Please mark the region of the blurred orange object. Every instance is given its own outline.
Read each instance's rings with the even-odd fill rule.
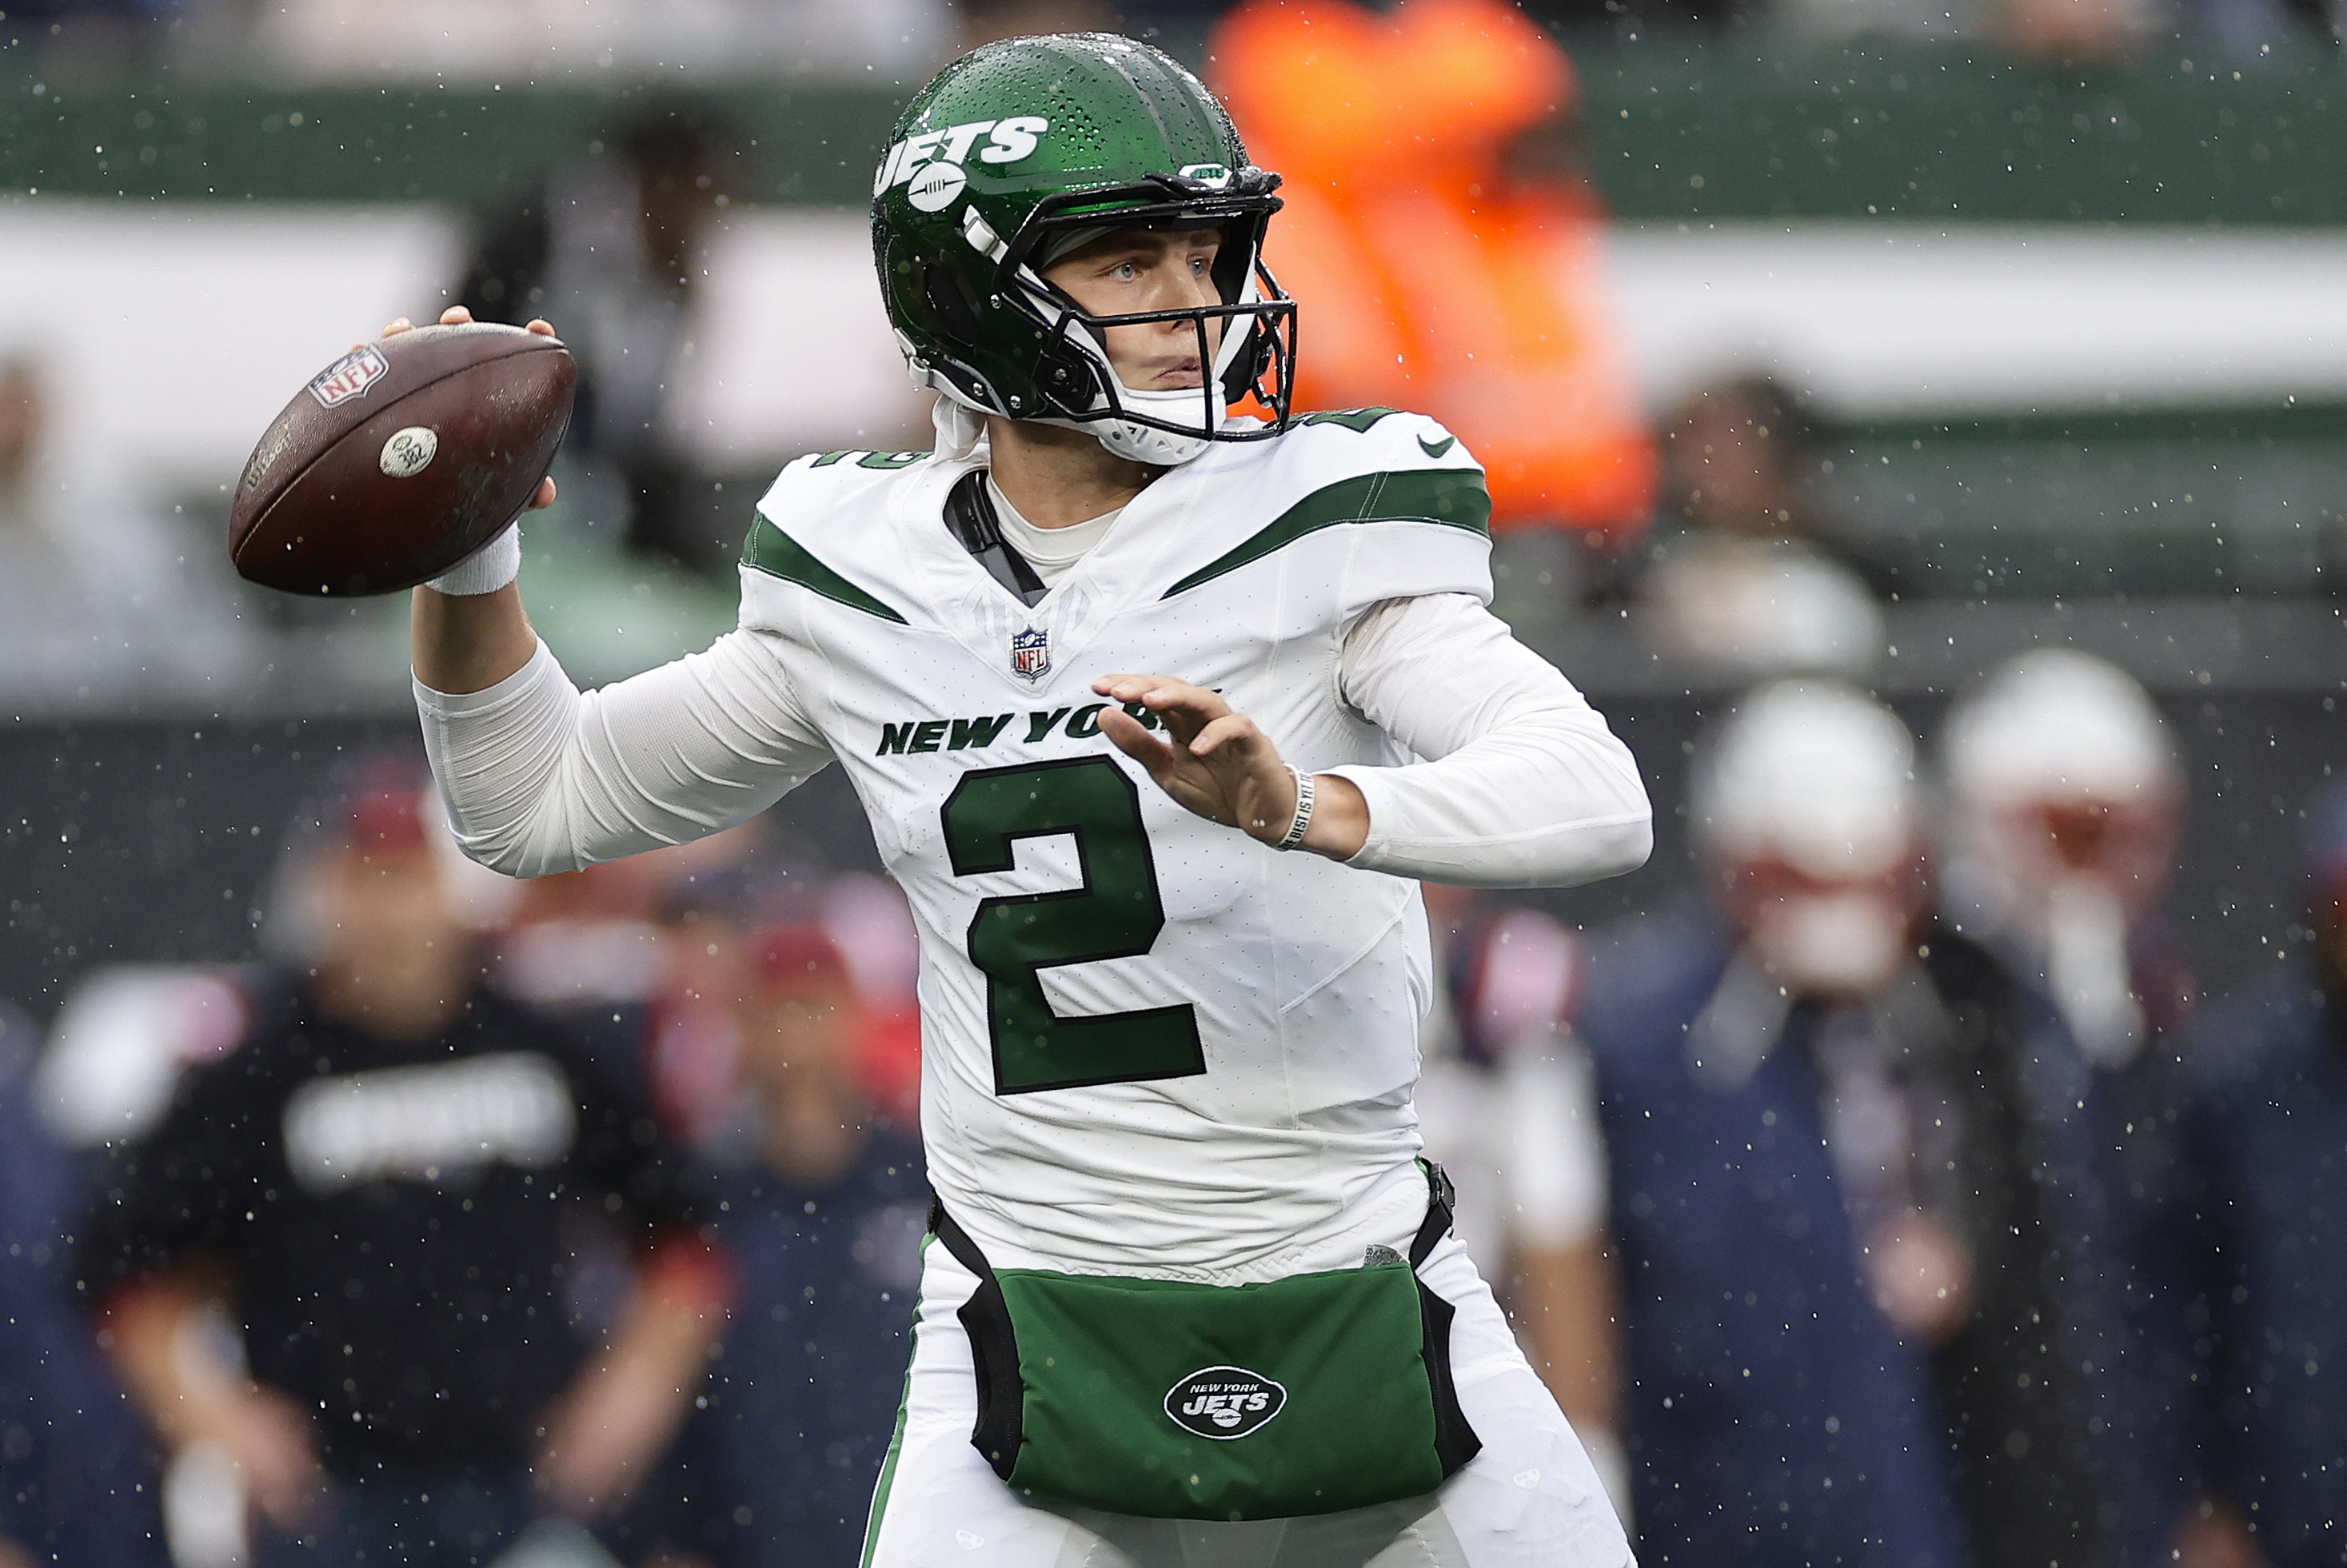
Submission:
[[[1563,51],[1505,0],[1406,0],[1382,16],[1345,0],[1252,0],[1229,15],[1210,46],[1217,84],[1257,164],[1282,173],[1288,203],[1271,228],[1266,261],[1302,304],[1297,408],[1385,405],[1434,415],[1459,435],[1488,469],[1495,529],[1559,526],[1603,532],[1617,542],[1643,528],[1655,497],[1655,442],[1640,412],[1624,349],[1604,305],[1597,203],[1583,180],[1521,167],[1529,135],[1576,113],[1577,82]]]

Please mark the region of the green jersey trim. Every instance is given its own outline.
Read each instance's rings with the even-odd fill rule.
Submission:
[[[852,584],[810,553],[763,515],[754,521],[743,545],[743,564],[775,577],[796,583],[819,595],[853,609],[900,625],[909,624],[905,617],[887,604]]]
[[[1316,412],[1298,416],[1293,422],[1299,426],[1331,425],[1349,429],[1358,434],[1365,434],[1385,418],[1401,413],[1398,409],[1383,406],[1368,406],[1359,408]]]
[[[1358,476],[1312,492],[1249,539],[1169,588],[1161,598],[1169,599],[1268,556],[1314,532],[1343,524],[1384,521],[1425,521],[1488,537],[1491,503],[1481,470],[1470,468],[1375,473]]]

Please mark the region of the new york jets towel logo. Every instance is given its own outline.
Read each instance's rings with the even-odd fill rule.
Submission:
[[[1277,1415],[1286,1403],[1286,1391],[1282,1384],[1240,1367],[1218,1366],[1204,1368],[1180,1380],[1168,1391],[1163,1403],[1167,1415],[1178,1425],[1200,1436],[1219,1440],[1238,1439],[1259,1430]]]

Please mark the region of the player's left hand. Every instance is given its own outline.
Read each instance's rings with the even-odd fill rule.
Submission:
[[[1120,702],[1138,702],[1158,718],[1170,740],[1161,740],[1138,720],[1116,708],[1102,712],[1099,727],[1118,748],[1144,766],[1153,781],[1184,809],[1275,845],[1287,831],[1296,808],[1296,784],[1267,735],[1213,691],[1172,677],[1117,674],[1096,680],[1092,691]],[[1338,860],[1348,858],[1367,841],[1368,807],[1357,788],[1338,775],[1315,774],[1316,806],[1301,846]]]

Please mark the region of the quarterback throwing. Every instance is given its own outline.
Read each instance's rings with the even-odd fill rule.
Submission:
[[[1632,757],[1569,682],[1489,616],[1488,497],[1474,458],[1433,420],[1385,408],[1299,414],[1287,407],[1297,312],[1260,263],[1277,187],[1196,78],[1152,47],[1101,34],[990,44],[948,67],[912,101],[875,173],[875,249],[889,316],[914,377],[938,392],[932,452],[828,452],[790,464],[760,504],[743,555],[741,625],[705,651],[589,694],[577,690],[524,616],[508,538],[415,596],[415,676],[426,743],[466,853],[514,876],[560,871],[708,834],[756,815],[825,764],[845,768],[920,927],[924,1134],[937,1194],[905,1409],[874,1502],[866,1564],[1622,1565],[1630,1550],[1579,1445],[1449,1227],[1448,1185],[1421,1159],[1411,1096],[1432,977],[1418,878],[1487,886],[1573,884],[1635,868],[1649,852],[1649,808]]]

